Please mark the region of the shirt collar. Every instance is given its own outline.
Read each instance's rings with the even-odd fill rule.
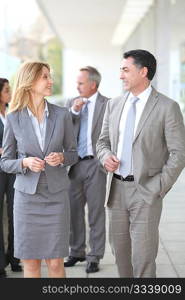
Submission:
[[[44,115],[45,114],[48,118],[49,114],[49,113],[47,101],[45,101]],[[27,106],[27,110],[30,117],[35,117],[29,108]]]
[[[90,102],[95,102],[98,94],[98,92],[97,92],[90,97],[88,98],[84,98],[86,99]]]
[[[136,96],[140,99],[137,101],[143,100],[143,101],[148,99],[150,94],[151,94],[152,89],[151,84],[143,91],[143,92]],[[131,92],[129,95],[129,98],[135,97]]]

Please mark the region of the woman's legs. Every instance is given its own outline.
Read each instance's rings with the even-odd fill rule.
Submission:
[[[64,266],[64,262],[63,258],[53,258],[51,259],[47,259],[45,260],[48,267],[48,276],[51,278],[65,278],[66,276]]]
[[[25,259],[27,260],[22,260],[24,268],[24,278],[40,278],[41,276],[41,260],[37,259]]]
[[[48,276],[51,278],[65,278],[66,276],[64,266],[64,262],[63,258],[55,258],[51,259],[45,259],[48,269]],[[26,259],[22,260],[22,261],[24,268],[24,278],[40,278],[41,276],[41,260],[37,259],[30,259],[24,260]]]

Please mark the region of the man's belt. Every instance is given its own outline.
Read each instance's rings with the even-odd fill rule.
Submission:
[[[89,155],[82,158],[80,157],[79,156],[79,160],[86,160],[93,159],[95,157],[91,155]]]
[[[125,178],[122,176],[114,173],[113,176],[117,179],[121,180],[122,181],[134,181],[134,176],[133,175],[129,175],[126,177]]]

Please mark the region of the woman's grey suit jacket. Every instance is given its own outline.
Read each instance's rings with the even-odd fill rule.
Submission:
[[[71,116],[67,109],[51,104],[47,102],[48,106],[49,114],[47,121],[45,145],[43,151],[41,150],[28,113],[27,108],[25,108],[21,111],[13,112],[7,115],[4,132],[3,143],[2,168],[6,173],[16,173],[15,189],[25,193],[32,194],[36,193],[36,190],[40,175],[40,172],[36,173],[27,168],[26,173],[22,167],[22,160],[26,157],[38,157],[41,159],[53,152],[63,152],[64,156],[64,165],[61,165],[53,167],[46,164],[45,169],[46,176],[47,178],[48,188],[51,193],[55,193],[67,188],[69,185],[69,181],[67,173],[66,166],[73,165],[78,159],[76,148],[76,143]],[[16,154],[19,157],[16,159]]]

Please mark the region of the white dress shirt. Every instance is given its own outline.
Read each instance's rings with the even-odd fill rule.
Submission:
[[[46,100],[45,103],[44,116],[42,122],[39,122],[37,118],[36,118],[28,107],[27,108],[29,116],[31,119],[32,124],[36,135],[41,149],[43,152],[45,141],[46,131],[47,117],[49,116],[49,112]]]
[[[117,153],[117,157],[120,161],[121,160],[122,150],[125,127],[125,124],[128,111],[130,107],[131,103],[129,100],[130,98],[135,97],[132,93],[130,93],[124,106],[121,117],[119,127],[119,135]],[[144,108],[151,93],[152,89],[151,85],[149,85],[143,92],[136,96],[140,99],[136,102],[136,117],[135,122],[134,135],[135,135],[139,121],[143,112]],[[119,168],[115,171],[115,173],[120,175]],[[130,175],[133,175],[133,163],[132,165],[132,169],[130,173]]]
[[[85,101],[89,101],[88,106],[88,124],[87,141],[87,155],[93,155],[92,140],[92,127],[94,111],[97,97],[98,96],[98,92],[97,92],[94,94],[89,98],[84,98]],[[71,108],[71,112],[74,114],[79,115],[80,113],[73,110],[73,108]],[[82,110],[83,112],[84,107],[83,105]]]

